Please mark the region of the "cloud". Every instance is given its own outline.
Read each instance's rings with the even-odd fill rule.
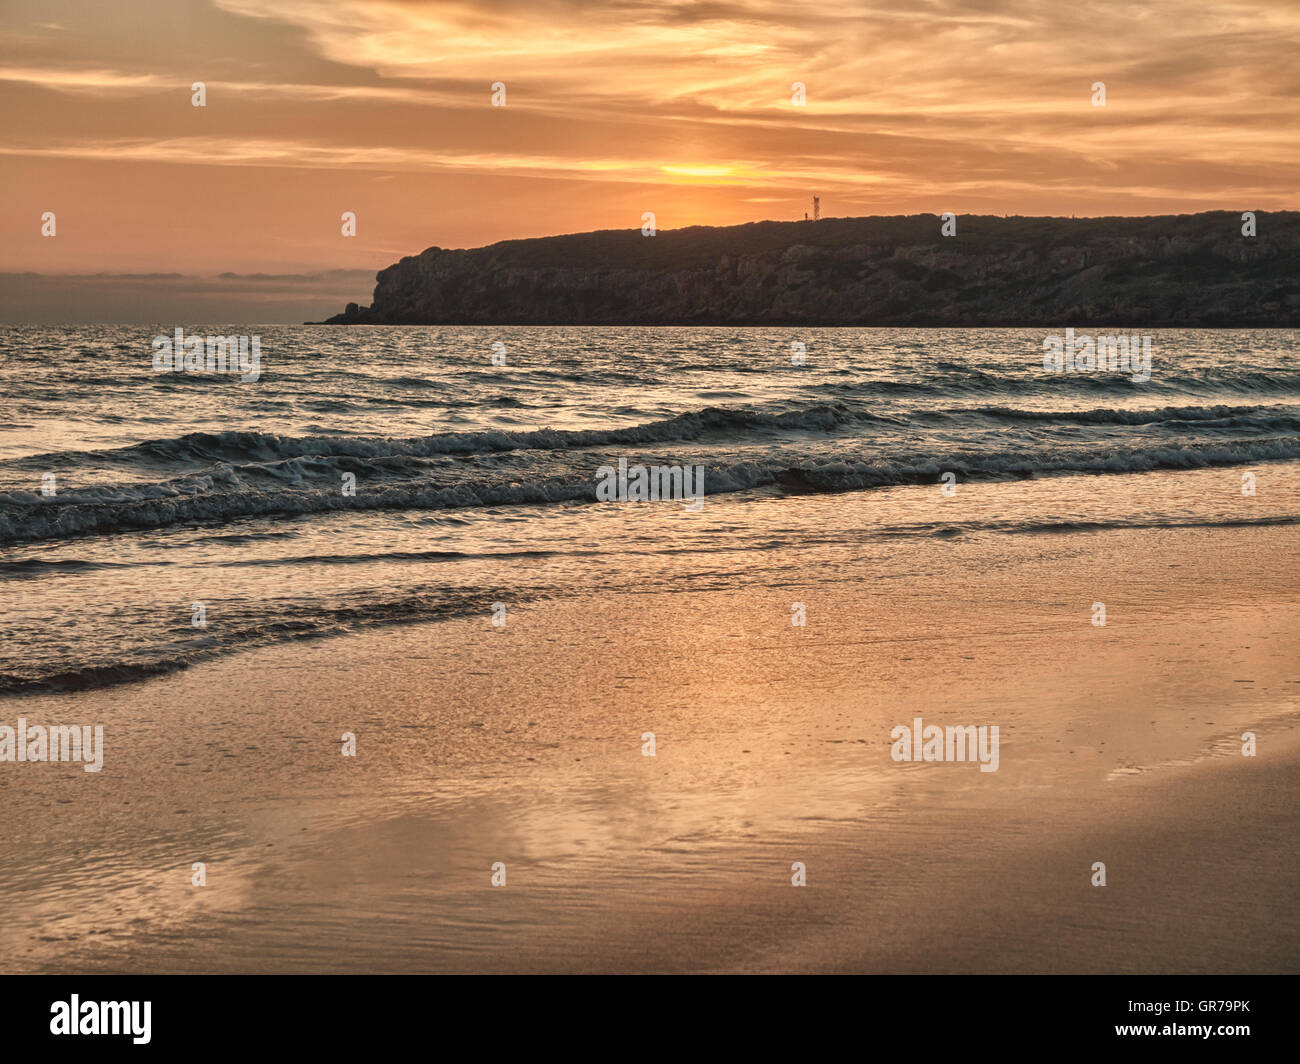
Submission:
[[[1295,128],[1300,7],[1291,0],[1228,0],[1209,9],[1197,0],[1150,0],[1140,8],[1111,0],[886,0],[805,6],[767,0],[527,0],[330,0],[124,0],[109,6],[58,0],[10,0],[0,18],[0,100],[9,121],[0,155],[18,194],[0,208],[0,223],[23,225],[56,194],[102,219],[130,213],[138,223],[125,237],[83,226],[87,261],[115,265],[110,248],[131,249],[133,265],[168,245],[168,224],[153,204],[161,197],[192,218],[208,204],[238,202],[210,254],[237,249],[243,266],[261,241],[279,264],[310,264],[326,245],[265,236],[314,228],[379,180],[388,188],[383,244],[418,250],[431,227],[467,243],[526,234],[623,225],[656,207],[692,221],[748,221],[767,203],[778,216],[797,217],[814,190],[830,214],[943,210],[1038,214],[1155,212],[1231,206],[1292,207],[1300,147]],[[260,208],[231,184],[243,172],[292,201]],[[44,267],[57,250],[23,243],[18,261]],[[209,85],[208,107],[190,108],[189,85],[199,79]],[[491,108],[491,85],[506,82],[508,105]],[[1091,85],[1107,84],[1107,107],[1092,107]],[[806,85],[806,107],[792,102],[792,83]]]

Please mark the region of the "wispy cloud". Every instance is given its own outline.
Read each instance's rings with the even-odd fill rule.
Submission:
[[[429,236],[471,245],[507,236],[637,224],[641,209],[661,209],[660,223],[749,220],[763,204],[779,217],[798,217],[813,190],[831,213],[966,211],[1115,214],[1222,207],[1293,207],[1300,143],[1295,128],[1300,7],[1291,0],[1148,0],[1139,10],[1117,0],[887,0],[804,6],[766,0],[502,0],[488,5],[461,0],[175,0],[162,19],[151,0],[88,7],[69,0],[10,0],[0,22],[7,59],[0,71],[0,103],[11,118],[0,154],[21,194],[0,208],[0,222],[22,219],[24,235],[11,252],[42,265],[69,245],[31,244],[29,217],[61,187],[95,199],[100,216],[119,214],[134,196],[140,254],[170,232],[148,204],[181,200],[175,168],[188,166],[184,202],[240,198],[222,232],[237,240],[245,217],[258,223],[242,242],[274,244],[278,262],[310,263],[334,244],[319,219],[364,201],[372,247],[421,246]],[[261,202],[233,190],[229,174],[242,169],[259,174]],[[208,84],[208,107],[188,106],[192,81]],[[489,104],[494,82],[506,83],[507,107]],[[1092,107],[1091,85],[1106,83],[1107,107]],[[76,180],[77,167],[93,167],[96,184]],[[802,107],[791,98],[796,81],[806,88]]]

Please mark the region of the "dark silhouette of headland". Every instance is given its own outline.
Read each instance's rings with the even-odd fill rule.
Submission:
[[[1079,322],[1138,326],[1300,326],[1300,212],[1257,213],[1252,236],[1241,212],[1218,211],[1191,215],[1091,218],[957,216],[953,235],[945,235],[938,215],[846,218],[662,230],[649,237],[636,228],[507,241],[467,251],[430,248],[380,271],[370,306],[351,303],[328,324],[745,325],[1014,326]]]

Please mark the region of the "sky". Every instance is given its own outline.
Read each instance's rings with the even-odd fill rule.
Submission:
[[[659,229],[801,217],[817,193],[825,215],[916,214],[1126,215],[1295,208],[1300,156],[1300,1],[892,0],[815,4],[741,0],[614,0],[0,0],[0,315],[22,300],[13,274],[237,276],[242,286],[340,285],[343,270],[368,273],[429,246],[474,247],[510,238],[640,226],[643,212],[654,211]],[[344,211],[356,212],[356,236],[342,235]],[[42,213],[55,212],[56,235],[42,236]],[[193,83],[204,82],[205,106],[193,106]],[[504,85],[504,106],[492,105],[497,83]]]

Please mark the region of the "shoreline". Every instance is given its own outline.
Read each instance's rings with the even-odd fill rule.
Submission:
[[[702,320],[658,321],[623,320],[617,321],[569,321],[560,319],[547,321],[445,320],[424,322],[336,321],[332,320],[249,324],[415,328],[588,328],[595,329],[628,328],[680,329],[693,328],[744,329],[786,328],[884,330],[915,329],[953,330],[974,329],[1056,329],[1073,328],[1130,330],[1141,328],[1195,330],[1296,330],[1300,328],[1294,321],[1200,321],[1193,323],[1162,319],[1158,320],[1122,321],[1104,317],[1099,320],[1081,318],[1068,322],[1063,319],[1006,320],[997,322],[960,322],[929,320],[914,320],[875,322],[824,323],[795,318],[754,321]],[[140,323],[122,322],[127,325]]]
[[[0,936],[5,971],[1300,971],[1300,924],[1293,910],[1300,759],[1297,599],[1294,528],[1272,528],[1068,533],[1043,546],[984,542],[900,546],[899,565],[886,574],[854,565],[791,573],[808,602],[809,628],[789,626],[790,587],[592,596],[520,607],[505,629],[461,619],[255,650],[132,687],[21,699],[28,720],[105,721],[108,748],[102,773],[46,764],[0,775],[9,821],[0,836],[0,896],[14,915]],[[1001,725],[1000,770],[984,774],[973,764],[896,764],[889,757],[889,729],[918,715],[933,723]],[[1112,605],[1107,628],[1090,627],[1085,605],[1097,594]],[[1259,735],[1258,758],[1240,757],[1242,731]],[[338,756],[343,731],[357,735],[358,758]],[[1090,887],[1092,861],[1107,862],[1108,886]],[[808,887],[790,886],[792,862],[806,862]],[[189,885],[194,861],[207,863],[207,887]],[[509,869],[504,889],[489,883],[495,861]],[[640,753],[645,732],[656,733],[656,757]]]

